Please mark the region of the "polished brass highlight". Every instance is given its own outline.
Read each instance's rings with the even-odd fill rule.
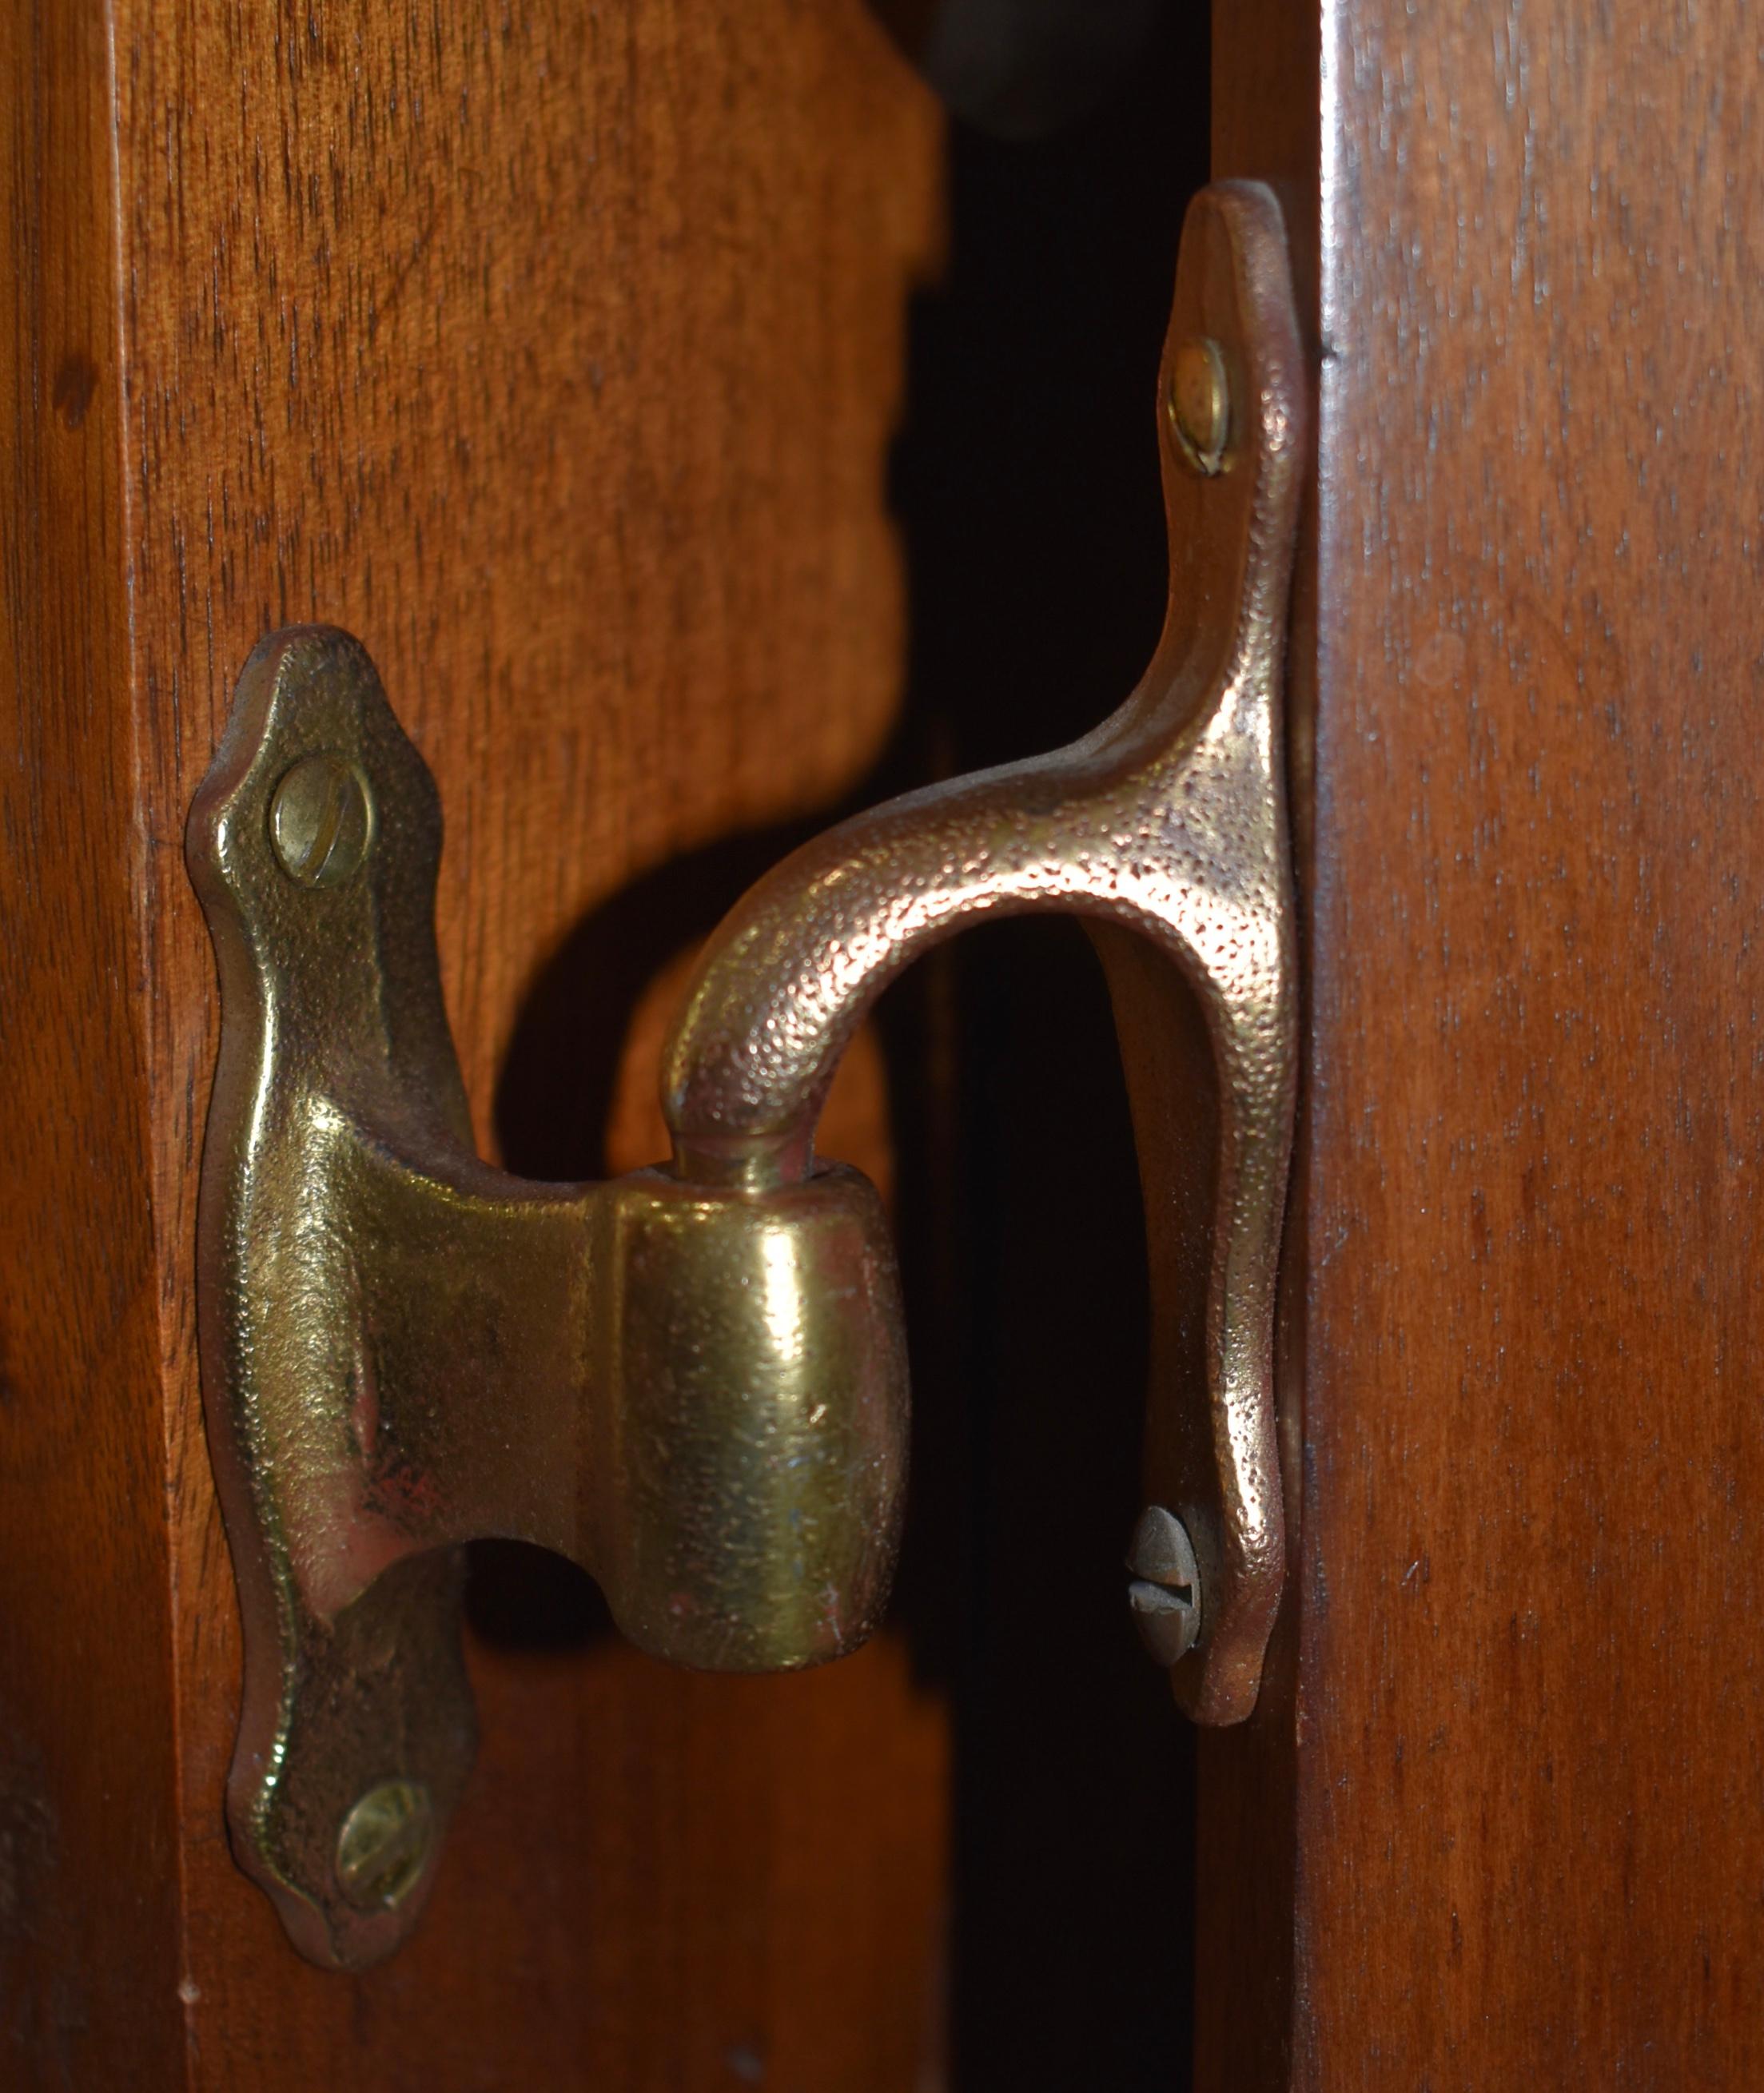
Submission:
[[[1234,1720],[1252,1705],[1282,1571],[1270,1333],[1296,1060],[1291,914],[1276,698],[1302,439],[1303,376],[1277,210],[1265,190],[1225,184],[1196,199],[1185,236],[1170,340],[1216,344],[1232,406],[1217,474],[1194,474],[1164,416],[1172,564],[1170,617],[1151,670],[1125,707],[1068,750],[897,800],[811,844],[761,883],[712,942],[668,1051],[665,1086],[674,1164],[600,1185],[534,1185],[478,1159],[442,1003],[432,919],[441,822],[434,781],[395,720],[360,643],[325,626],[273,635],[247,663],[224,740],[192,810],[187,851],[217,949],[223,1022],[203,1163],[198,1266],[202,1375],[210,1447],[241,1597],[246,1677],[228,1805],[236,1852],[314,1961],[358,1969],[392,1951],[420,1912],[473,1750],[474,1719],[459,1640],[460,1543],[491,1534],[533,1540],[587,1566],[633,1640],[681,1663],[743,1671],[813,1664],[854,1648],[878,1622],[892,1575],[905,1471],[906,1380],[895,1266],[876,1194],[855,1172],[814,1164],[813,1131],[838,1055],[878,989],[929,945],[984,916],[1057,908],[1086,917],[1110,973],[1140,1144],[1157,1302],[1146,1480],[1194,1545],[1198,1635],[1171,1676],[1202,1720]]]
[[[1229,438],[1229,390],[1224,358],[1216,343],[1197,336],[1179,343],[1172,361],[1168,408],[1183,455],[1194,469],[1210,477],[1223,468]]]

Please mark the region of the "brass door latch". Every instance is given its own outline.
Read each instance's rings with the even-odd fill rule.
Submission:
[[[460,1646],[461,1543],[485,1535],[536,1541],[586,1566],[634,1640],[683,1664],[744,1671],[810,1665],[852,1650],[876,1626],[889,1592],[904,1484],[908,1387],[895,1263],[877,1197],[860,1176],[814,1160],[816,1118],[840,1052],[876,993],[930,943],[985,916],[1056,909],[1085,918],[1109,972],[1140,1149],[1156,1303],[1138,1602],[1181,1701],[1201,1721],[1239,1720],[1254,1704],[1284,1565],[1272,1376],[1273,1293],[1296,1081],[1294,949],[1277,696],[1303,446],[1305,381],[1281,222],[1266,190],[1220,184],[1190,207],[1162,382],[1172,583],[1166,630],[1139,688],[1096,730],[1061,752],[910,795],[846,823],[797,852],[738,904],[704,955],[665,1055],[672,1164],[599,1185],[529,1183],[478,1159],[442,1002],[432,920],[441,823],[436,791],[358,641],[324,626],[273,635],[246,665],[223,743],[192,808],[187,849],[219,956],[223,1023],[204,1158],[198,1255],[202,1364],[210,1441],[241,1597],[246,1679],[228,1805],[236,1852],[314,1961],[359,1968],[390,1952],[413,1925],[473,1753],[474,1718]],[[1182,1133],[1198,1038],[1219,1129],[1215,1153],[1197,1170]]]

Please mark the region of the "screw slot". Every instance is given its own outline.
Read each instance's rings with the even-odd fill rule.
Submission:
[[[345,1818],[337,1838],[335,1870],[349,1902],[364,1910],[392,1909],[404,1901],[422,1877],[432,1844],[432,1814],[427,1790],[418,1783],[395,1779],[375,1785],[356,1802]]]
[[[371,839],[372,806],[365,783],[353,765],[340,756],[327,753],[306,756],[295,763],[279,782],[271,802],[269,820],[271,842],[280,868],[297,883],[310,888],[334,885],[349,877],[364,860]]]
[[[1135,1528],[1127,1562],[1133,1580],[1129,1588],[1129,1601],[1147,1652],[1160,1666],[1172,1666],[1185,1656],[1198,1640],[1201,1622],[1199,1573],[1190,1539],[1182,1522],[1162,1506],[1147,1507]]]

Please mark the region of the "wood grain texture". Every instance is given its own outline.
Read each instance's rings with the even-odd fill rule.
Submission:
[[[1753,748],[1763,648],[1757,364],[1763,128],[1756,11],[1545,1],[1519,9],[1450,11],[1345,0],[1322,11],[1321,379],[1309,1123],[1302,1222],[1303,1508],[1289,1724],[1294,1796],[1289,2022],[1252,2074],[1212,2065],[1203,2083],[1458,2092],[1500,2086],[1736,2088],[1760,2080],[1764,1680],[1749,1626],[1764,1598],[1757,1514],[1764,1447],[1752,1361],[1762,1338],[1755,1171],[1760,1147],[1758,939],[1764,858]]]
[[[59,2088],[171,2081],[178,2063],[175,1728],[171,1718],[173,1635],[164,1526],[165,1428],[158,1380],[146,1099],[132,925],[140,866],[132,724],[119,666],[128,648],[118,440],[107,50],[100,15],[46,2],[0,9],[0,184],[11,245],[12,295],[0,334],[0,563],[7,641],[0,655],[0,1078],[9,1107],[0,1164],[0,2083]]]
[[[0,1074],[9,1109],[0,1158],[0,2077],[7,2085],[126,2085],[137,2073],[170,2083],[180,2056],[173,1643],[149,1181],[149,1129],[132,925],[141,864],[128,684],[109,167],[109,67],[102,19],[78,8],[7,6],[0,15],[0,178],[13,263],[0,373],[7,424],[0,446],[0,570],[7,626],[0,679]]]
[[[316,617],[360,632],[440,783],[449,826],[439,926],[448,1000],[484,1146],[497,1149],[496,1077],[548,967],[654,868],[703,852],[685,915],[619,920],[624,946],[655,968],[733,897],[716,839],[808,813],[851,789],[890,730],[902,670],[901,584],[883,492],[909,289],[937,257],[938,128],[930,102],[857,0],[711,9],[659,0],[276,6],[138,0],[38,10],[7,7],[10,211],[36,272],[12,350],[7,593],[11,612],[6,1063],[36,1116],[10,1150],[8,1385],[32,1391],[22,1451],[43,1515],[6,1536],[8,1590],[85,1591],[46,1621],[7,1621],[4,1700],[45,1712],[0,1766],[0,1814],[63,1839],[67,1895],[36,1892],[6,2022],[33,2085],[449,2087],[907,2086],[934,2033],[947,1779],[945,1722],[892,1644],[821,1676],[761,1685],[672,1675],[597,1633],[582,1606],[561,1648],[527,1647],[492,1623],[475,1651],[485,1748],[418,1941],[387,1970],[349,1981],[300,1965],[227,1852],[220,1802],[237,1702],[237,1618],[202,1432],[191,1309],[195,1174],[216,1017],[211,958],[181,864],[181,826],[249,648],[267,628]],[[614,1068],[627,1008],[588,987],[551,1060]],[[527,1148],[561,1154],[563,1095],[525,1100]],[[29,1785],[56,1758],[50,1818]],[[102,1390],[105,1435],[82,1429]],[[93,1555],[98,1506],[115,1536]]]

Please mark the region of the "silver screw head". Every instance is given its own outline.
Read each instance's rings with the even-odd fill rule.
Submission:
[[[271,839],[283,872],[301,886],[313,887],[336,885],[354,872],[365,859],[371,839],[372,808],[365,783],[353,765],[340,756],[323,752],[301,757],[281,778],[272,797],[269,820]]]
[[[1218,345],[1211,340],[1198,336],[1185,339],[1176,349],[1172,361],[1168,408],[1182,454],[1193,469],[1205,476],[1215,476],[1222,470],[1229,435],[1229,388],[1224,358]]]
[[[1135,1528],[1126,1564],[1133,1577],[1128,1598],[1147,1653],[1161,1666],[1172,1667],[1194,1645],[1200,1629],[1201,1597],[1198,1568],[1190,1539],[1182,1522],[1161,1506],[1146,1507]]]
[[[432,1813],[427,1790],[419,1783],[397,1779],[379,1783],[365,1793],[350,1809],[339,1830],[335,1870],[349,1902],[364,1910],[391,1909],[403,1902],[421,1878],[431,1851],[433,1835]]]

